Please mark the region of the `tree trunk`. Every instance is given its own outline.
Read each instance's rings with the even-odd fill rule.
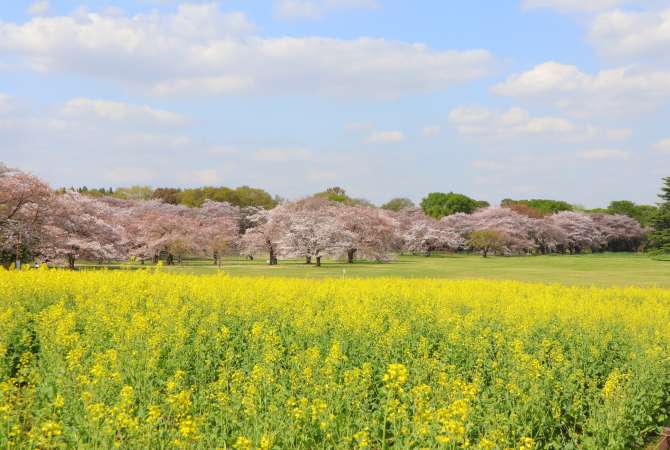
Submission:
[[[482,254],[484,258],[487,258],[489,249],[485,248],[482,250]]]
[[[354,262],[354,256],[357,250],[358,249],[349,249],[347,252],[347,261],[350,265],[351,264]]]
[[[71,254],[69,254],[67,258],[68,262],[68,265],[69,269],[74,270],[75,268],[75,256]]]
[[[316,265],[317,267],[321,267],[321,257],[322,256],[318,255],[316,257]]]
[[[305,264],[311,264],[311,259],[312,259],[311,255],[309,255],[305,257],[306,261]]]
[[[214,265],[218,266],[219,264],[219,255],[217,251],[216,250],[213,254],[213,261]]]
[[[275,254],[275,251],[273,246],[271,246],[270,249],[269,261],[269,265],[277,265],[278,263],[277,258]]]
[[[156,252],[153,256],[152,260],[153,264],[157,264],[159,261],[159,254],[157,253]]]
[[[168,253],[166,263],[167,261],[167,265],[173,265],[174,263],[174,256],[170,253]]]
[[[17,242],[16,247],[16,254],[15,267],[17,270],[21,269],[21,234],[19,233]]]

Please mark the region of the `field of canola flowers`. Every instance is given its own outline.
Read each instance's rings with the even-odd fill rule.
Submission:
[[[310,280],[177,275],[151,271],[102,271],[82,273],[50,270],[0,271],[0,448],[193,448],[274,449],[365,448],[592,449],[639,448],[668,418],[670,403],[670,290],[631,288],[582,288],[512,282],[378,279],[364,280]]]

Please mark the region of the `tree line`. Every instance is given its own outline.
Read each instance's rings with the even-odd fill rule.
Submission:
[[[417,208],[409,199],[394,199],[379,208],[362,199],[350,198],[342,188],[333,188],[296,201],[288,201],[264,195],[253,188],[206,188],[170,191],[187,197],[169,197],[165,187],[138,195],[139,189],[107,191],[91,195],[89,190],[63,189],[53,191],[47,184],[30,174],[0,165],[0,257],[5,265],[13,261],[26,261],[36,258],[62,262],[73,268],[77,259],[100,261],[124,260],[177,263],[186,256],[209,258],[217,265],[224,254],[265,258],[269,264],[277,264],[281,258],[303,258],[306,263],[320,265],[323,258],[337,258],[352,262],[358,258],[386,261],[401,252],[430,255],[434,251],[475,252],[482,254],[519,255],[613,251],[639,251],[649,242],[659,249],[658,229],[652,233],[650,226],[662,225],[657,217],[666,217],[670,229],[670,206],[661,206],[651,220],[639,215],[639,204],[615,202],[610,204],[619,210],[584,211],[565,202],[549,200],[506,200],[496,207],[458,193],[430,193]],[[240,194],[236,203],[231,202],[230,191]]]
[[[99,198],[104,197],[111,197],[126,200],[161,200],[166,203],[175,205],[179,204],[194,207],[200,207],[207,200],[229,203],[234,206],[243,207],[252,206],[270,209],[283,200],[279,197],[273,197],[263,189],[246,186],[241,186],[236,188],[222,187],[208,187],[181,189],[182,188],[161,187],[154,189],[148,186],[135,185],[130,187],[112,188],[89,188],[85,186],[76,188],[60,188],[58,192],[75,191],[83,195]]]
[[[257,207],[270,210],[284,201],[279,195],[273,196],[263,189],[246,186],[232,188],[223,186],[191,188],[186,189],[167,187],[152,188],[148,186],[135,185],[130,187],[110,188],[92,188],[82,187],[57,190],[61,193],[73,190],[83,195],[95,197],[110,197],[127,200],[146,200],[157,199],[169,204],[201,207],[206,200],[229,203],[234,206],[243,207]],[[547,199],[513,199],[507,198],[502,200],[500,206],[512,209],[528,216],[538,218],[545,215],[565,211],[612,214],[622,214],[633,218],[645,227],[649,227],[658,208],[654,205],[645,205],[626,200],[611,201],[607,208],[588,209],[559,200]],[[478,208],[490,206],[487,201],[474,199],[462,194],[451,192],[447,193],[435,192],[427,195],[419,205],[427,215],[437,218],[460,212],[469,213]],[[369,200],[350,197],[342,187],[332,187],[312,195],[338,203],[374,206]],[[417,207],[410,198],[396,197],[381,205],[381,208],[397,212],[404,209]]]

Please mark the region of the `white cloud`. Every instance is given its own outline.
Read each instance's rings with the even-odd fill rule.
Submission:
[[[372,9],[376,9],[380,6],[376,0],[275,0],[274,5],[275,13],[279,18],[288,19],[318,19],[329,13],[335,12],[339,10]]]
[[[183,116],[179,114],[167,111],[155,109],[145,106],[139,106],[121,102],[111,101],[97,100],[85,98],[78,98],[69,101],[62,107],[62,113],[67,117],[89,117],[93,116],[100,119],[115,121],[130,121],[134,122],[143,121],[161,125],[178,126],[186,124],[188,120]]]
[[[618,149],[596,148],[592,149],[586,149],[578,152],[578,156],[582,159],[593,160],[600,160],[623,159],[628,159],[630,155],[628,152]]]
[[[563,64],[556,62],[547,62],[536,66],[530,70],[518,75],[511,76],[505,81],[496,85],[492,88],[493,92],[501,95],[514,96],[525,96],[540,95],[548,93],[561,92],[572,92],[581,89],[592,80],[590,76],[580,71],[576,66]]]
[[[41,0],[33,3],[29,6],[26,12],[30,15],[37,16],[46,14],[49,10],[50,5],[48,0]]]
[[[545,139],[559,139],[564,142],[579,142],[593,140],[599,140],[618,141],[627,139],[632,132],[628,129],[614,129],[600,128],[594,125],[578,123],[559,116],[547,116],[533,117],[526,109],[515,107],[505,110],[494,110],[479,106],[466,106],[453,109],[449,115],[449,121],[459,134],[469,137],[487,139],[514,139],[535,137]]]
[[[253,79],[237,77],[222,76],[220,77],[205,77],[183,78],[157,83],[151,88],[151,93],[158,96],[191,95],[221,95],[252,92],[254,85]]]
[[[401,131],[391,130],[387,131],[377,131],[372,133],[364,140],[368,143],[397,143],[405,141],[406,137]]]
[[[427,125],[423,127],[421,132],[423,136],[427,137],[431,137],[439,135],[441,132],[441,126],[437,125]]]
[[[652,146],[654,150],[655,150],[662,153],[670,153],[670,138],[668,138],[657,142]]]
[[[187,95],[193,93],[218,95],[233,94],[302,94],[336,96],[396,97],[408,94],[443,91],[456,84],[477,79],[489,73],[493,62],[493,56],[486,50],[436,50],[421,44],[370,38],[344,39],[313,37],[285,37],[267,38],[253,34],[255,27],[243,13],[222,13],[216,4],[181,4],[174,14],[155,12],[130,16],[114,12],[90,12],[83,10],[68,16],[36,17],[24,23],[0,22],[0,55],[9,55],[37,71],[72,73],[121,83],[128,88],[160,95]]]
[[[522,7],[526,9],[542,8],[553,9],[562,12],[596,12],[610,9],[624,3],[624,0],[522,0]]]
[[[261,149],[256,151],[253,156],[255,160],[266,162],[277,162],[300,161],[310,160],[313,156],[312,152],[306,149],[298,148],[268,148],[266,149]]]
[[[496,94],[521,98],[534,99],[551,102],[556,106],[573,114],[582,116],[596,113],[615,114],[635,113],[640,111],[652,109],[664,103],[664,99],[670,96],[670,72],[642,72],[627,68],[620,68],[600,71],[593,75],[582,72],[576,66],[552,62],[547,62],[536,66],[527,72],[511,76],[505,81],[494,86],[491,90]]]
[[[83,99],[73,99],[62,104],[37,112],[25,107],[17,109],[10,115],[0,116],[0,127],[3,131],[3,140],[13,147],[26,149],[27,158],[37,149],[53,148],[50,154],[76,154],[82,151],[100,160],[104,160],[110,155],[131,155],[131,161],[142,155],[165,155],[172,151],[183,151],[198,148],[200,143],[182,133],[185,120],[182,116],[170,112],[118,102]]]
[[[604,13],[596,17],[591,25],[589,35],[590,40],[603,55],[614,58],[652,57],[654,63],[658,63],[659,58],[666,61],[670,61],[670,8],[659,11],[627,11],[617,10]]]
[[[449,115],[449,121],[456,129],[458,133],[464,135],[499,138],[506,137],[515,137],[520,135],[547,134],[562,134],[575,132],[577,128],[574,124],[564,118],[554,117],[531,117],[527,111],[521,108],[513,108],[500,112],[477,106],[473,107],[460,107],[451,111]]]

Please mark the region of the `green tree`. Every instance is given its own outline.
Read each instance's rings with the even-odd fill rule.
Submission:
[[[652,226],[653,219],[657,212],[658,208],[652,205],[637,205],[641,219],[640,220],[641,226],[648,227]]]
[[[664,177],[660,195],[658,196],[663,200],[659,204],[657,212],[653,215],[652,224],[654,229],[649,238],[649,247],[657,252],[664,253],[670,253],[670,177]]]
[[[382,205],[382,209],[390,210],[398,212],[399,211],[406,208],[412,208],[416,206],[413,201],[407,198],[394,198]]]
[[[206,199],[205,193],[202,188],[190,188],[184,190],[180,195],[179,203],[187,206],[194,207],[198,207],[202,205]]]
[[[537,211],[541,215],[548,215],[563,211],[572,211],[575,209],[573,205],[565,201],[546,199],[527,199],[521,200],[505,199],[501,201],[501,207],[510,207],[514,205],[525,205]]]
[[[153,189],[148,186],[142,186],[136,185],[126,188],[118,188],[114,193],[114,197],[130,200],[147,200],[152,198],[153,193]]]
[[[228,202],[236,206],[243,207],[253,206],[260,207],[267,209],[272,209],[279,203],[269,193],[262,189],[246,186],[242,186],[234,189],[234,196],[236,196],[236,202],[232,201]]]
[[[657,208],[651,205],[638,205],[631,201],[623,200],[612,201],[607,208],[607,212],[611,214],[619,214],[626,215],[637,220],[642,226],[650,226]]]
[[[346,193],[345,189],[335,186],[337,187],[331,187],[321,192],[314,194],[314,197],[322,198],[331,201],[342,203],[350,203],[352,199]]]
[[[206,187],[186,189],[179,194],[180,203],[187,206],[196,207],[200,207],[207,199],[218,202],[227,202],[235,206],[244,207],[253,206],[271,209],[277,205],[277,201],[268,193],[262,189],[246,186],[242,186],[234,189],[227,187]]]
[[[463,194],[451,192],[447,193],[433,192],[423,199],[420,205],[425,214],[438,219],[458,212],[469,213],[473,212],[478,206],[477,201]]]
[[[471,249],[481,251],[482,256],[485,258],[492,252],[502,251],[506,240],[505,234],[497,230],[486,229],[482,230],[476,230],[469,234],[468,245]]]
[[[607,211],[612,214],[620,214],[635,218],[637,210],[635,203],[631,201],[625,200],[620,200],[618,201],[612,201],[608,206]]]
[[[349,196],[343,188],[335,186],[337,187],[331,187],[321,192],[312,195],[314,196],[312,197],[321,198],[329,201],[341,203],[348,205],[357,205],[373,207],[374,205],[369,201],[365,199],[361,198],[353,198]]]

